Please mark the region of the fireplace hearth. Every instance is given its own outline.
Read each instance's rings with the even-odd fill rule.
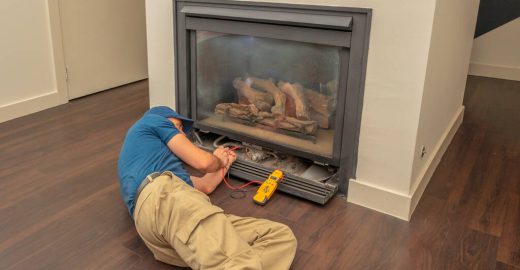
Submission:
[[[348,179],[355,176],[359,127],[360,123],[371,11],[367,9],[260,3],[236,1],[175,1],[177,93],[177,107],[180,112],[196,120],[193,140],[201,147],[209,151],[221,145],[239,147],[237,160],[229,172],[243,179],[252,180],[264,179],[273,169],[282,169],[287,176],[278,189],[324,205],[338,190],[345,194]]]

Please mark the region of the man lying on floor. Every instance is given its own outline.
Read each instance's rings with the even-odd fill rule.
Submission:
[[[233,152],[223,148],[218,148],[211,154],[196,147],[186,136],[191,130],[193,121],[180,115],[168,107],[161,106],[152,108],[129,129],[119,156],[118,166],[121,194],[135,223],[137,231],[156,259],[169,264],[197,269],[289,269],[296,251],[296,240],[291,230],[285,225],[267,220],[224,214],[222,209],[211,204],[208,195],[221,183],[223,172],[227,171],[237,157]],[[201,176],[190,175],[183,165],[184,163],[205,174]]]

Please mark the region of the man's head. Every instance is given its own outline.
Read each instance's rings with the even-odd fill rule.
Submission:
[[[193,122],[193,120],[192,120],[177,113],[177,112],[170,108],[166,106],[158,106],[152,108],[148,110],[145,114],[153,114],[158,115],[164,117],[168,119],[175,125],[177,129],[185,134],[189,134],[192,128]]]

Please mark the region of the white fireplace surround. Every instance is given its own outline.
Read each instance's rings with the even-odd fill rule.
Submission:
[[[349,182],[347,201],[354,203],[409,221],[413,212],[437,165],[462,121],[464,109],[462,103],[469,64],[479,0],[460,1],[442,0],[408,1],[403,0],[328,0],[320,1],[319,5],[369,8],[373,9],[361,126],[359,142],[356,179],[343,179]],[[150,106],[165,105],[175,107],[175,84],[173,30],[173,0],[146,0],[146,11],[150,97]],[[255,1],[300,4],[316,4],[316,1],[304,0],[297,1],[286,0],[282,1]],[[421,157],[423,145],[427,152]]]

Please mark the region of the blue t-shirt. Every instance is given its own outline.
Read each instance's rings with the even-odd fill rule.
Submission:
[[[193,186],[189,175],[185,169],[181,160],[171,152],[167,144],[174,136],[180,134],[179,130],[175,126],[170,120],[162,116],[154,114],[147,113],[131,127],[128,132],[119,155],[118,168],[120,183],[120,190],[124,201],[128,208],[130,214],[133,218],[137,192],[139,186],[146,176],[154,172],[170,171],[190,185]]]

